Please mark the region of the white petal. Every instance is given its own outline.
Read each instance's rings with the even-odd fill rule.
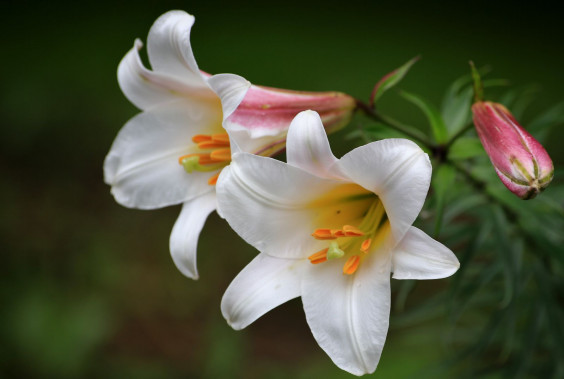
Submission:
[[[355,182],[375,193],[381,198],[388,216],[396,243],[400,241],[413,223],[423,206],[430,184],[432,167],[428,157],[415,143],[405,139],[387,139],[368,144],[355,149],[342,157],[339,163],[341,170]]]
[[[282,258],[304,258],[325,247],[323,243],[312,238],[310,234],[314,231],[313,218],[316,212],[307,206],[322,193],[331,189],[338,183],[311,175],[301,170],[270,158],[261,157],[245,153],[234,154],[232,164],[223,170],[216,186],[219,212],[226,218],[232,228],[246,241],[262,252]]]
[[[302,282],[302,299],[307,321],[316,340],[320,346],[330,357],[337,366],[355,375],[361,375],[374,372],[379,361],[388,330],[390,306],[390,261],[384,256],[370,254],[360,265],[357,271],[352,275],[342,274],[343,259],[338,259],[311,266],[304,274]]]
[[[183,102],[168,103],[135,116],[122,128],[115,140],[104,162],[104,174],[106,183],[112,185],[112,192],[117,202],[127,207],[151,209],[182,203],[209,190],[208,180],[215,172],[195,172],[188,174],[178,162],[179,157],[189,153],[194,145],[191,140],[193,135],[202,133],[209,134],[221,132],[221,113],[216,107],[203,102]]]
[[[251,85],[251,83],[242,77],[234,74],[217,74],[207,79],[208,83],[214,92],[220,97],[223,110],[223,118],[224,120],[230,116],[240,104]]]
[[[393,278],[398,279],[435,279],[444,278],[450,276],[456,272],[460,265],[458,260],[452,251],[442,244],[436,241],[420,230],[412,226],[402,240],[399,245],[395,247],[392,258],[394,275],[393,273]]]
[[[326,133],[320,117],[318,113],[314,111],[308,110],[299,113],[291,122],[287,137],[287,143],[286,148],[288,164],[302,169],[317,176],[330,178],[332,177],[331,168],[338,160],[332,153]]]
[[[195,88],[208,88],[203,76],[200,71],[193,55],[190,42],[190,32],[195,20],[193,16],[181,11],[169,11],[157,19],[151,28],[148,36],[147,45],[149,60],[154,71],[164,73],[174,77],[189,86]]]
[[[166,102],[178,100],[179,96],[194,96],[213,97],[214,95],[209,88],[192,87],[174,77],[161,72],[154,72],[145,68],[138,53],[142,46],[141,40],[136,40],[134,46],[126,55],[119,64],[117,75],[119,84],[126,97],[137,107],[144,110],[159,104]]]
[[[234,329],[239,330],[246,327],[268,311],[300,295],[300,283],[301,273],[306,264],[303,260],[284,259],[271,257],[265,254],[260,254],[243,269],[228,287],[222,299],[221,308],[223,316]]]
[[[170,251],[174,262],[178,269],[186,276],[193,279],[198,279],[198,273],[196,265],[196,253],[199,235],[208,216],[216,207],[216,197],[212,187],[208,192],[184,203],[180,214],[174,225],[170,238]]]

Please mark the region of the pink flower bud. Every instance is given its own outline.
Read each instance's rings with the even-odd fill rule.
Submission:
[[[502,182],[512,192],[524,200],[533,198],[547,187],[553,178],[554,170],[552,161],[548,154],[541,144],[522,128],[511,114],[502,104],[478,101],[472,107],[474,124],[481,142]]]
[[[351,96],[338,92],[315,92],[293,91],[253,85],[248,91],[244,99],[229,119],[230,123],[239,125],[252,132],[256,128],[273,135],[280,132],[286,132],[291,122],[298,113],[305,110],[313,110],[318,112],[328,133],[339,129],[348,123],[356,106],[356,102]]]

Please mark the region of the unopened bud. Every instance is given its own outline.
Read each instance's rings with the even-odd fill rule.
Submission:
[[[479,138],[503,184],[513,193],[523,199],[531,199],[544,190],[552,180],[554,173],[553,163],[543,146],[526,131],[518,123],[508,110],[502,105],[497,103],[478,101],[472,106],[473,118]]]

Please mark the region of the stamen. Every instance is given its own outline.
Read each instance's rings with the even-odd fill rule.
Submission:
[[[217,142],[221,142],[229,144],[230,140],[229,139],[229,135],[226,133],[219,133],[211,136],[212,140],[216,141]]]
[[[360,263],[360,258],[358,255],[354,255],[350,257],[349,257],[347,261],[343,267],[343,273],[347,275],[351,275],[351,274],[355,273]]]
[[[224,148],[220,149],[217,149],[211,152],[210,155],[211,158],[216,161],[230,161],[231,159],[231,149],[229,148]]]
[[[219,176],[221,172],[222,171],[220,171],[208,179],[208,185],[215,185],[217,182]]]
[[[328,249],[327,255],[327,259],[335,259],[343,257],[346,253],[341,249],[336,241],[334,241],[330,243],[330,247]]]
[[[330,229],[316,229],[312,235],[315,238],[319,240],[332,240],[337,238],[338,237],[333,235],[333,231]]]
[[[322,250],[308,257],[308,258],[312,264],[317,264],[325,262],[327,259],[327,253],[329,249],[327,248],[326,248]]]
[[[364,253],[368,253],[368,248],[369,250],[372,241],[373,240],[369,238],[365,240],[362,243],[360,250]]]
[[[203,141],[198,143],[198,148],[203,149],[213,149],[218,148],[229,147],[229,143],[220,142],[216,142],[216,141],[211,140],[209,141]]]
[[[353,237],[362,236],[365,234],[361,231],[361,230],[353,226],[349,225],[344,225],[343,227],[343,231],[346,237],[351,236]]]
[[[209,141],[213,138],[209,135],[196,135],[192,137],[192,141],[197,144],[204,141]]]

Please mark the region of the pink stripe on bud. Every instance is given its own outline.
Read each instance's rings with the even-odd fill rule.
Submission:
[[[310,92],[294,91],[253,85],[235,112],[229,117],[229,122],[239,125],[249,130],[259,129],[271,135],[287,131],[292,119],[300,112],[306,110],[314,110],[318,112],[328,133],[339,129],[348,123],[356,106],[356,102],[351,96],[338,92]]]
[[[533,198],[547,187],[553,178],[554,170],[552,161],[543,146],[521,127],[508,110],[503,105],[496,103],[479,101],[472,106],[473,118],[478,135],[500,179],[509,190],[524,200]]]

